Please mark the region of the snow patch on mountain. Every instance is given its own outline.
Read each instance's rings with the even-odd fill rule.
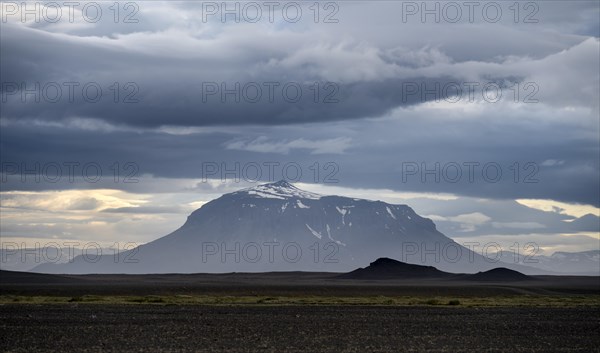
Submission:
[[[322,237],[321,233],[317,232],[307,224],[305,224],[306,226],[313,235],[319,239],[323,238]]]
[[[333,241],[339,245],[346,246],[346,244],[333,238],[331,235],[330,231],[330,227],[328,223],[326,226],[326,228],[328,236],[329,239]]]
[[[318,200],[323,196],[318,194],[299,189],[287,182],[283,180],[279,182],[261,185],[241,190],[235,193],[245,193],[261,198],[281,199],[298,198]]]
[[[276,194],[265,192],[258,191],[254,190],[250,190],[249,189],[248,194],[253,195],[255,195],[261,198],[281,199],[284,200],[287,198],[280,196]]]
[[[392,212],[389,207],[386,206],[386,209],[388,213],[393,219],[397,219],[395,215]]]
[[[299,200],[297,200],[297,206],[302,209],[307,209],[311,207],[304,204]]]
[[[340,208],[336,206],[337,211],[342,215],[342,224],[346,225],[345,224],[345,217],[349,212],[349,210],[342,208]]]

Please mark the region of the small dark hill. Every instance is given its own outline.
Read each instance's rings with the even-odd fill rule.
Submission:
[[[495,268],[488,271],[483,272],[479,272],[475,274],[465,276],[463,279],[473,281],[496,282],[504,282],[521,281],[532,280],[532,277],[526,275],[516,271],[505,268]]]
[[[431,266],[425,266],[410,264],[387,258],[380,258],[375,261],[365,268],[360,268],[348,273],[340,275],[336,278],[347,279],[368,279],[372,280],[385,279],[413,279],[436,278],[445,278],[453,276],[455,275],[453,274],[441,271]]]

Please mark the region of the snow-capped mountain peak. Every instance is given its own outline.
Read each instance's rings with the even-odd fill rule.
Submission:
[[[117,263],[112,256],[104,256],[102,261],[91,263],[80,257],[68,264],[36,267],[36,271],[62,273],[150,273],[296,271],[321,271],[344,272],[371,262],[374,258],[387,257],[415,263],[431,265],[450,272],[483,271],[498,266],[482,256],[458,244],[438,231],[431,220],[420,216],[407,205],[394,205],[379,201],[372,201],[332,195],[320,195],[302,190],[283,180],[225,194],[207,203],[193,212],[178,230],[128,252],[137,262]]]
[[[261,185],[241,190],[233,194],[237,194],[244,193],[259,198],[284,199],[296,198],[303,199],[319,200],[322,196],[318,194],[299,189],[290,183],[284,180],[279,180],[281,181]]]

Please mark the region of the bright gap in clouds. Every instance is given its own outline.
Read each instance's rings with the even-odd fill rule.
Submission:
[[[596,215],[600,217],[600,209],[591,205],[578,204],[566,203],[553,200],[531,199],[517,199],[516,201],[521,204],[528,207],[538,209],[547,212],[554,212],[571,216],[578,218],[588,214]]]

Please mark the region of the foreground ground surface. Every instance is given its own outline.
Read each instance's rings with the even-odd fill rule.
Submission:
[[[0,352],[479,352],[600,352],[600,279],[596,277],[538,277],[516,282],[423,280],[342,280],[332,273],[300,273],[157,275],[100,275],[58,276],[0,271]]]
[[[38,305],[5,304],[0,306],[0,350],[4,352],[102,352],[107,351],[140,352],[341,352],[596,352],[600,346],[600,309],[596,307],[552,308],[515,308],[409,307],[379,306],[288,306],[118,305],[70,304]]]

